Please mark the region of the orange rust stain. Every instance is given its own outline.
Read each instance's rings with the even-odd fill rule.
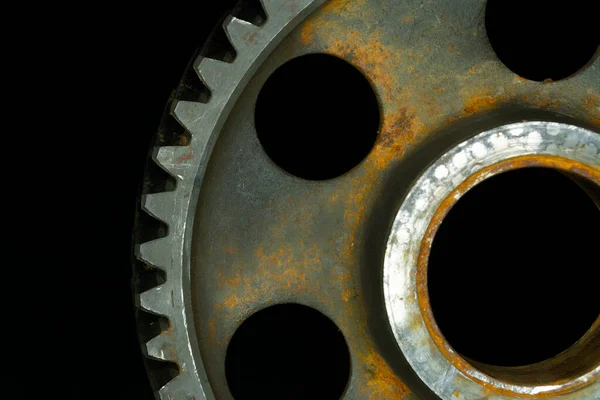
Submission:
[[[591,122],[597,125],[600,125],[600,98],[594,94],[590,94],[585,97],[583,102],[586,112],[590,117]]]
[[[453,396],[457,398],[459,398],[461,396],[461,392],[457,390],[456,389],[453,393]]]
[[[389,168],[390,164],[402,157],[408,149],[417,142],[425,129],[411,103],[412,92],[410,87],[404,87],[397,82],[396,71],[400,68],[410,68],[414,70],[415,66],[405,66],[408,61],[420,62],[423,55],[409,48],[403,55],[395,49],[390,49],[381,41],[379,31],[364,35],[338,22],[333,22],[322,15],[333,10],[342,14],[336,16],[335,21],[358,17],[350,15],[358,8],[347,9],[347,2],[333,1],[330,6],[305,22],[301,27],[300,41],[307,46],[318,38],[324,48],[324,52],[347,60],[367,77],[381,101],[381,123],[375,145],[361,167],[361,172],[338,192],[330,197],[330,201],[336,201],[338,197],[344,199],[344,223],[346,228],[344,240],[338,250],[338,261],[341,265],[352,266],[355,262],[355,250],[360,244],[359,230],[366,218],[369,202],[374,200],[372,194],[381,177]],[[356,318],[358,279],[349,272],[337,277],[341,286],[340,296],[345,305],[346,318]],[[428,108],[434,114],[439,112],[435,103],[427,100]]]
[[[334,14],[337,18],[344,19],[358,17],[360,16],[356,14],[363,14],[362,16],[364,19],[364,10],[362,7],[366,0],[329,0],[321,9],[314,12],[312,16],[305,21],[302,28],[300,37],[303,44],[308,45],[314,41],[315,32],[327,21],[328,15]]]
[[[215,317],[211,317],[213,318],[210,318],[208,323],[209,337],[209,342],[213,345],[217,343],[216,330],[215,321]]]
[[[463,111],[463,115],[470,115],[478,112],[490,110],[496,106],[500,98],[487,95],[478,95],[469,99],[465,104]]]
[[[169,322],[169,327],[161,333],[164,333],[169,339],[173,340],[177,339],[176,338],[175,332],[171,324]]]
[[[403,67],[414,72],[415,65],[404,66],[410,60],[420,62],[424,54],[409,48],[404,52],[388,48],[381,40],[381,32],[375,31],[366,35],[350,28],[339,22],[333,22],[324,15],[330,12],[342,13],[335,20],[343,20],[347,18],[364,19],[364,14],[369,8],[360,7],[357,1],[349,9],[346,1],[332,1],[321,12],[310,18],[302,25],[300,39],[304,45],[312,43],[319,32],[326,53],[348,60],[354,66],[363,72],[381,99],[382,123],[378,140],[367,161],[367,166],[379,171],[387,167],[390,161],[403,155],[409,145],[415,144],[417,138],[424,130],[415,110],[410,103],[412,96],[411,87],[402,87],[397,80],[396,71]],[[366,180],[376,179],[372,174]]]
[[[376,351],[372,350],[361,359],[366,368],[367,376],[366,387],[361,388],[363,392],[367,392],[368,399],[397,399],[401,398],[411,390],[394,374],[389,366]]]
[[[410,106],[400,106],[385,113],[382,128],[374,149],[369,160],[370,165],[378,172],[387,168],[392,160],[397,159],[404,155],[408,147],[417,143],[420,134],[425,130],[423,125],[416,114],[416,110]]]
[[[225,309],[230,311],[242,310],[261,299],[269,298],[279,291],[300,293],[304,292],[319,296],[325,304],[329,302],[324,292],[320,291],[320,281],[311,277],[321,269],[321,253],[319,248],[315,245],[307,247],[302,240],[299,246],[304,250],[298,251],[284,245],[268,250],[261,246],[255,250],[255,260],[247,265],[235,265],[227,277],[221,271],[217,272],[217,285],[219,289],[230,288],[232,292],[225,301],[216,305],[217,310]],[[251,273],[248,269],[252,265],[257,265]],[[243,273],[239,272],[243,269],[247,270]]]
[[[589,111],[597,110],[600,106],[600,100],[598,96],[593,94],[588,94],[584,99],[584,104]]]
[[[326,5],[323,6],[322,11],[321,9],[322,14],[329,14],[333,13],[336,14],[340,14],[343,16],[347,16],[348,14],[352,14],[360,10],[360,6],[365,4],[365,0],[329,0]]]
[[[477,72],[475,67],[471,67],[468,71],[469,74],[473,75]]]
[[[559,108],[561,104],[560,100],[554,97],[542,92],[537,91],[530,96],[523,96],[522,99],[530,104],[534,104],[537,108],[555,110]]]
[[[176,159],[177,162],[181,162],[189,160],[191,160],[195,157],[194,156],[192,152],[188,153],[187,153],[181,156]]]
[[[491,110],[496,107],[499,102],[502,98],[496,96],[492,96],[487,94],[476,94],[466,99],[462,110],[459,115],[454,116],[446,118],[446,123],[449,124],[464,117],[472,115],[479,112],[487,111]]]
[[[217,272],[217,285],[218,289],[222,289],[225,286],[233,287],[238,289],[242,282],[241,274],[237,273],[232,277],[229,278],[224,276],[221,272]]]
[[[240,304],[240,300],[239,300],[237,295],[235,294],[234,294],[228,298],[229,299],[224,302],[224,305],[230,309],[233,309]]]
[[[313,28],[312,24],[308,23],[304,24],[300,34],[301,42],[306,46],[310,45],[313,42],[314,38],[314,33],[312,29]]]
[[[500,102],[506,101],[506,96],[494,96],[487,94],[482,93],[480,94],[476,94],[469,97],[465,100],[462,111],[457,115],[450,117],[446,118],[446,123],[448,124],[460,119],[464,117],[472,115],[476,113],[488,111],[493,109],[497,107]]]

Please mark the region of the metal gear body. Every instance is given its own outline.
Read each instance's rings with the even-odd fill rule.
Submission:
[[[331,318],[344,333],[351,353],[352,374],[343,398],[371,398],[514,399],[552,396],[563,399],[598,399],[600,368],[596,363],[565,382],[533,384],[529,381],[511,384],[447,356],[418,302],[417,259],[427,225],[445,197],[480,170],[513,157],[530,156],[529,164],[556,165],[545,157],[560,157],[564,169],[599,185],[600,149],[599,61],[595,61],[570,79],[549,84],[521,79],[502,65],[487,42],[482,20],[483,0],[465,0],[457,10],[454,1],[386,1],[260,0],[266,20],[230,16],[222,23],[228,46],[208,46],[191,65],[169,105],[151,159],[163,170],[160,178],[149,176],[148,191],[141,200],[141,210],[160,222],[162,228],[136,246],[136,257],[145,265],[143,274],[159,274],[158,285],[135,295],[139,312],[168,318],[168,322],[155,337],[144,338],[143,349],[149,358],[176,364],[177,370],[156,394],[162,399],[196,399],[230,398],[223,366],[228,339],[245,318],[268,305],[291,302],[309,305]],[[292,58],[311,53],[327,53],[346,60],[365,74],[380,102],[382,121],[377,141],[369,156],[348,174],[322,183],[296,179],[277,168],[262,151],[254,131],[252,110],[260,89],[272,72]],[[408,221],[421,231],[403,230]],[[416,301],[409,306],[401,302],[408,296]],[[464,157],[458,155],[465,146],[472,148]],[[597,329],[587,340],[598,341]],[[429,193],[425,187],[445,189]],[[437,179],[445,183],[426,186]],[[406,244],[412,251],[397,250]],[[415,192],[425,199],[421,205]],[[410,261],[400,259],[411,253]]]

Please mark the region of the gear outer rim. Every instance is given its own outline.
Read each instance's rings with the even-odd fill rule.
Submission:
[[[235,103],[250,79],[264,60],[284,37],[326,0],[260,0],[268,19],[260,27],[231,15],[227,16],[222,25],[229,41],[236,52],[236,58],[230,63],[199,55],[191,65],[211,94],[209,100],[205,103],[173,99],[163,119],[172,115],[183,128],[192,135],[190,143],[184,146],[159,146],[152,149],[152,160],[176,180],[175,190],[143,195],[141,201],[141,209],[152,217],[167,224],[168,230],[165,237],[135,245],[135,255],[137,259],[165,272],[166,282],[135,295],[136,307],[146,312],[168,318],[169,324],[168,328],[141,345],[147,358],[176,363],[180,373],[160,388],[154,395],[160,400],[187,399],[201,400],[214,398],[197,344],[194,325],[191,321],[191,299],[188,291],[190,270],[192,229],[195,210],[207,164],[221,129]],[[183,79],[175,93],[181,96]]]

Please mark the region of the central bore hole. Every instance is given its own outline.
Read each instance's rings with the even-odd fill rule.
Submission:
[[[501,174],[484,181],[465,194],[450,211],[442,223],[433,241],[428,268],[428,287],[433,314],[437,324],[449,344],[464,357],[480,363],[501,366],[524,366],[549,359],[568,349],[586,333],[600,314],[600,298],[598,290],[600,279],[600,211],[589,195],[571,179],[558,171],[541,168],[526,168]]]

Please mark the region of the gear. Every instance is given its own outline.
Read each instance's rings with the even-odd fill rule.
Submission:
[[[200,186],[212,148],[229,112],[253,73],[277,43],[321,2],[312,0],[297,1],[283,7],[279,0],[263,0],[262,4],[268,20],[262,27],[234,16],[224,19],[223,28],[235,53],[234,60],[231,51],[217,53],[218,59],[201,55],[195,59],[192,68],[198,75],[200,82],[189,83],[195,78],[184,77],[180,88],[170,106],[170,114],[185,130],[184,134],[173,135],[169,130],[171,121],[164,121],[162,135],[178,141],[190,142],[182,146],[160,146],[153,151],[152,159],[176,180],[174,190],[144,195],[141,201],[143,211],[168,226],[168,235],[137,245],[135,251],[137,258],[147,264],[148,269],[160,268],[166,276],[165,282],[140,294],[137,298],[137,306],[142,310],[169,318],[169,327],[143,345],[147,356],[158,360],[176,362],[178,366],[177,376],[159,389],[160,399],[203,399],[212,397],[203,366],[198,356],[199,352],[192,339],[195,335],[192,313],[186,305],[190,304],[190,292],[183,289],[189,285],[190,254],[184,248],[190,248],[191,227],[194,219],[194,208],[189,206],[198,198]],[[217,43],[221,32],[217,30],[209,40],[211,44]],[[193,99],[193,101],[180,100],[176,97]],[[212,50],[208,45],[204,52]]]
[[[466,0],[458,13],[453,1],[418,1],[264,0],[243,2],[222,22],[188,69],[168,105],[151,158],[137,222],[135,285],[142,349],[149,359],[148,370],[161,400],[231,398],[223,365],[228,341],[243,321],[261,309],[280,303],[307,304],[329,317],[342,331],[350,349],[352,372],[344,398],[516,399],[558,395],[565,399],[594,399],[600,392],[600,357],[567,374],[547,374],[553,380],[536,383],[472,365],[455,354],[427,317],[427,305],[404,299],[422,299],[418,264],[419,250],[436,210],[461,184],[488,167],[519,156],[556,157],[541,164],[580,176],[596,194],[600,161],[600,109],[597,90],[600,77],[597,61],[569,79],[552,83],[530,81],[517,76],[496,58],[487,40],[481,20],[485,10],[484,0]],[[310,53],[326,53],[351,63],[367,78],[380,105],[381,122],[375,143],[366,158],[344,174],[319,181],[297,178],[277,167],[262,150],[253,121],[254,102],[269,76],[288,61]],[[591,349],[598,336],[597,322],[581,352]],[[420,232],[405,229],[418,226]]]

